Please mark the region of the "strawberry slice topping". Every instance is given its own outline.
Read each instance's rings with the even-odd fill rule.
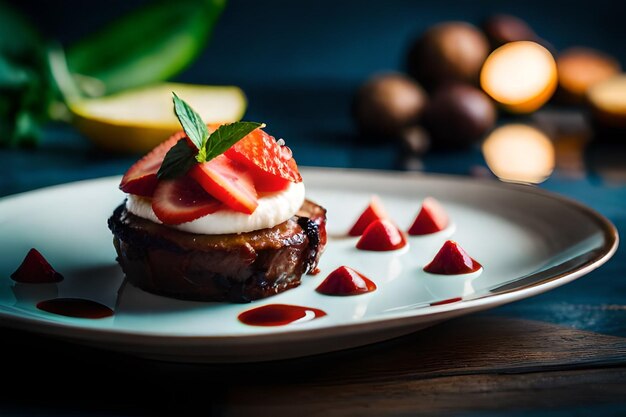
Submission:
[[[157,186],[157,173],[161,165],[166,154],[181,138],[185,137],[184,132],[179,132],[171,137],[167,140],[159,145],[133,165],[124,175],[119,186],[121,190],[127,193],[151,198]]]
[[[446,228],[448,224],[448,216],[439,202],[435,199],[431,197],[427,197],[423,202],[420,211],[408,231],[408,235],[424,235],[438,232]]]
[[[257,194],[252,176],[243,166],[224,155],[220,155],[209,161],[194,165],[189,172],[190,176],[197,181],[204,190],[233,210],[248,214],[252,214],[258,205]]]
[[[403,234],[390,220],[384,219],[379,219],[370,224],[365,230],[356,245],[357,249],[373,251],[390,251],[402,248],[406,245],[406,239]]]
[[[157,217],[165,224],[174,225],[188,222],[217,211],[224,208],[223,204],[215,198],[207,193],[201,186],[188,176],[184,176],[173,180],[167,180],[159,181],[154,193],[152,201],[152,208]]]
[[[483,266],[472,258],[454,241],[448,239],[429,264],[424,267],[424,271],[434,274],[447,275],[465,274],[477,271]]]
[[[292,182],[286,179],[267,173],[256,167],[252,168],[248,168],[254,180],[255,189],[259,192],[263,192],[267,193],[283,191],[287,189]]]
[[[63,276],[56,271],[54,269],[43,256],[40,252],[33,248],[31,248],[23,261],[16,271],[11,274],[11,277],[14,281],[22,283],[56,283],[63,280]]]
[[[250,170],[255,182],[258,191],[276,191],[284,189],[289,185],[285,182],[298,182],[303,181],[298,171],[297,166],[288,147],[279,145],[273,137],[260,129],[256,129],[235,144],[225,152],[226,156],[244,165]]]
[[[377,220],[388,218],[388,217],[382,205],[382,204],[377,196],[372,196],[371,200],[368,206],[362,213],[348,233],[349,236],[358,236],[362,235],[365,229],[372,223]]]

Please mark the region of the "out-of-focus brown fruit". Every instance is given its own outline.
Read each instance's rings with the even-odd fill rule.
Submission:
[[[598,83],[614,76],[621,72],[621,68],[620,63],[614,58],[602,52],[589,48],[576,47],[565,50],[557,57],[557,64],[559,83],[559,98],[566,102],[575,103],[583,103],[586,92],[589,88]]]
[[[429,132],[421,126],[416,125],[406,128],[401,134],[400,139],[400,143],[403,153],[409,154],[414,156],[426,153],[430,147],[431,143],[431,140]]]
[[[544,47],[535,42],[527,41],[519,41],[505,44],[491,53],[485,62],[481,71],[480,79],[483,90],[506,109],[515,113],[530,113],[540,108],[550,99],[557,87],[557,69],[555,61],[551,53]]]
[[[433,148],[465,148],[480,140],[484,134],[493,128],[497,116],[495,107],[491,100],[480,90],[468,85],[457,84],[443,87],[434,94],[424,114],[424,125],[431,135]]]
[[[407,69],[409,74],[416,79],[429,91],[447,83],[454,82],[477,83],[481,67],[490,50],[487,39],[481,31],[471,24],[464,22],[445,22],[432,27],[422,34],[410,47],[407,58]]]
[[[604,81],[598,83],[589,88],[587,92],[587,100],[591,109],[592,115],[597,128],[603,129],[607,132],[599,132],[602,133],[619,133],[623,135],[626,131],[626,74],[620,74]]]
[[[506,43],[518,41],[536,41],[538,38],[533,29],[523,20],[515,16],[504,14],[497,14],[489,17],[483,22],[482,27],[493,49],[500,47]]]
[[[427,97],[423,89],[413,80],[406,76],[396,73],[374,75],[359,88],[354,98],[352,110],[354,118],[362,134],[366,137],[400,137],[405,129],[418,123],[421,117],[427,101]]]

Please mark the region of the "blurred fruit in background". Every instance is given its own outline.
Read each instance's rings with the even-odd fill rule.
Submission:
[[[490,54],[484,63],[481,71],[480,80],[483,90],[507,110],[516,113],[530,113],[540,108],[551,98],[557,87],[557,69],[555,61],[552,55],[546,48],[532,41],[517,41],[503,45]]]
[[[587,92],[587,98],[596,128],[601,131],[612,139],[616,137],[623,139],[626,134],[626,74],[620,74],[592,86]]]
[[[535,183],[543,181],[551,174],[556,162],[555,149],[563,150],[565,165],[571,172],[582,164],[582,150],[594,136],[589,130],[588,115],[592,118],[596,133],[616,132],[623,137],[626,132],[626,75],[621,75],[621,65],[614,57],[594,49],[574,46],[559,53],[524,20],[508,14],[496,14],[486,18],[478,28],[468,22],[451,21],[438,23],[424,31],[410,43],[405,59],[407,73],[414,81],[410,88],[414,91],[427,90],[428,96],[420,95],[420,110],[403,119],[400,131],[385,130],[384,137],[395,136],[399,141],[400,168],[414,170],[423,168],[418,157],[429,150],[460,150],[483,142],[483,155],[492,171],[502,180]],[[548,104],[558,106],[558,103],[577,106],[577,131],[584,132],[584,138],[561,132],[549,132],[527,124],[527,119]],[[374,111],[353,113],[356,124],[363,133],[364,123],[384,125],[385,117],[376,116],[396,112],[397,104],[405,100],[406,90],[389,88],[385,90],[385,99],[378,101]],[[356,101],[363,100],[363,91],[372,90],[370,79],[356,93]],[[369,129],[369,143],[377,133],[381,141],[383,130]],[[498,123],[498,109],[502,110],[503,126],[495,128]],[[568,119],[571,109],[562,114],[557,119]],[[542,117],[544,122],[555,117]]]
[[[488,135],[482,146],[483,153],[487,165],[496,176],[504,181],[536,184],[544,181],[549,177],[555,167],[555,152],[553,144],[544,132],[530,125],[514,123],[500,126]]]
[[[232,86],[209,86],[174,83],[158,83],[98,98],[90,98],[69,102],[69,108],[73,115],[74,123],[78,130],[103,149],[115,152],[126,152],[145,153],[180,129],[180,124],[172,110],[171,101],[172,91],[194,107],[206,124],[237,121],[242,117],[246,107],[246,97],[240,88]]]
[[[583,103],[587,92],[591,87],[620,73],[621,71],[621,65],[616,59],[602,52],[590,48],[574,47],[565,50],[559,54],[556,61],[558,70],[559,88],[558,94],[560,100],[566,103],[579,104]]]
[[[352,107],[353,116],[362,135],[366,138],[378,137],[391,138],[402,136],[405,129],[416,124],[420,121],[427,99],[426,95],[421,86],[407,76],[397,73],[387,73],[375,75],[365,82],[355,94]]]
[[[485,19],[481,26],[486,35],[489,40],[492,50],[494,50],[507,43],[519,41],[538,41],[538,37],[533,29],[523,20],[511,15],[503,14],[496,14]]]
[[[472,86],[464,84],[450,84],[437,90],[432,97],[424,115],[424,127],[430,132],[432,140],[432,147],[442,149],[464,149],[479,141],[483,135],[493,128],[497,115],[495,107],[490,99],[480,90]]]
[[[425,87],[428,91],[432,91],[438,87],[451,82],[477,83],[481,67],[489,52],[489,45],[486,37],[477,27],[465,22],[444,22],[429,29],[416,39],[409,50],[407,58],[407,69],[409,74]]]
[[[146,4],[64,49],[53,40],[45,40],[25,18],[4,3],[0,3],[0,118],[3,128],[0,132],[0,145],[7,146],[33,145],[37,142],[39,126],[48,120],[62,120],[77,124],[83,133],[105,149],[128,152],[142,152],[153,147],[176,130],[175,125],[166,119],[156,123],[155,119],[171,113],[171,100],[163,101],[160,108],[149,100],[172,86],[162,83],[176,75],[194,61],[204,48],[225,5],[225,0],[179,0],[173,8],[171,2],[161,0]],[[220,114],[210,120],[233,121],[241,117],[247,105],[242,92],[236,88],[207,88],[203,86],[174,86],[183,89],[193,103],[202,94],[201,106],[214,112],[216,100],[227,99]],[[153,86],[144,90],[109,96],[142,86]]]

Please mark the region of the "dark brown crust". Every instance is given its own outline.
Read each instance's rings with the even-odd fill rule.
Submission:
[[[128,212],[122,203],[108,220],[109,227],[113,233],[118,260],[128,280],[135,285],[147,291],[162,295],[191,300],[245,302],[274,295],[299,285],[301,276],[315,270],[326,241],[325,222],[325,209],[307,200],[295,216],[275,227],[242,234],[202,235],[179,231],[138,217]]]

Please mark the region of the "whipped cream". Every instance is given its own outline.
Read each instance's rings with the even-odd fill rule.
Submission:
[[[304,201],[305,189],[303,182],[298,183],[291,183],[286,190],[261,196],[258,200],[258,206],[252,214],[246,214],[229,210],[222,210],[191,221],[177,225],[167,225],[171,227],[186,232],[198,234],[220,234],[243,233],[275,226],[287,220],[297,213]],[[156,223],[162,224],[152,209],[150,200],[145,198],[129,194],[125,205],[127,210],[135,215]]]

